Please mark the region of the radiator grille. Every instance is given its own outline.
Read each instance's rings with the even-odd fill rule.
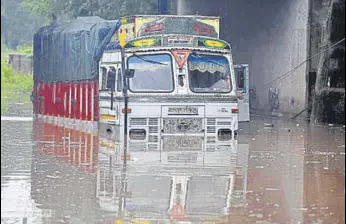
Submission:
[[[158,133],[158,126],[149,126],[149,133],[153,134],[154,133]]]
[[[149,142],[158,142],[158,136],[154,135],[150,135],[149,138]]]
[[[149,125],[152,126],[158,126],[158,118],[149,118]]]
[[[218,121],[217,124],[218,125],[231,126],[231,122],[229,121]]]
[[[214,118],[208,118],[207,121],[207,125],[215,125],[216,123],[216,119]]]
[[[214,126],[207,126],[207,133],[215,133],[216,131],[216,127]]]
[[[130,126],[146,126],[147,124],[147,119],[145,118],[130,118]]]

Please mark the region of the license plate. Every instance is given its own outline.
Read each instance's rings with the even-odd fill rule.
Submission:
[[[178,137],[180,136],[165,136],[163,139],[163,151],[197,151],[202,150],[202,138],[200,137],[190,137],[184,136]]]

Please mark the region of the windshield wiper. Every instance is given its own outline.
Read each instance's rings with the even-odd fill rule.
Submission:
[[[225,67],[225,65],[223,65],[215,61],[209,59],[205,59],[201,57],[203,56],[197,54],[196,52],[192,52],[191,55],[196,57],[204,61],[209,62],[222,67]]]
[[[149,63],[154,64],[166,65],[167,67],[168,64],[152,60],[144,58],[145,57],[135,54],[131,55],[135,57],[136,57],[144,61]]]

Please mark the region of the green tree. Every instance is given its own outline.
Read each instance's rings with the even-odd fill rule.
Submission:
[[[123,15],[140,14],[151,14],[155,13],[156,9],[156,0],[58,0],[25,0],[25,4],[32,12],[49,17],[55,16],[59,17],[63,16],[67,16],[69,18],[74,18],[80,16],[98,16],[105,19],[114,19],[118,18]]]
[[[156,14],[157,0],[25,0],[25,6],[29,8],[33,13],[46,16],[52,19],[52,18],[56,17],[61,18],[61,17],[74,18],[80,16],[98,16],[105,19],[117,19],[121,16],[127,15],[142,14]],[[174,0],[169,1],[170,8],[174,8],[173,5],[175,5]]]
[[[23,0],[1,0],[1,39],[5,45],[10,48],[14,49],[22,45],[28,45],[32,44],[33,35],[35,32],[46,20],[44,17],[36,15],[31,14],[28,8],[22,6]]]

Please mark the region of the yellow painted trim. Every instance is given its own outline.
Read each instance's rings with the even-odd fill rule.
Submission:
[[[116,116],[108,115],[100,115],[99,119],[100,117],[100,119],[109,120],[116,120]]]
[[[225,46],[225,44],[223,42],[215,40],[206,40],[205,42],[208,46],[215,47],[220,47],[220,48]]]
[[[137,47],[141,47],[152,46],[155,44],[155,40],[151,38],[146,39],[138,40],[137,40],[133,42],[133,46]]]

